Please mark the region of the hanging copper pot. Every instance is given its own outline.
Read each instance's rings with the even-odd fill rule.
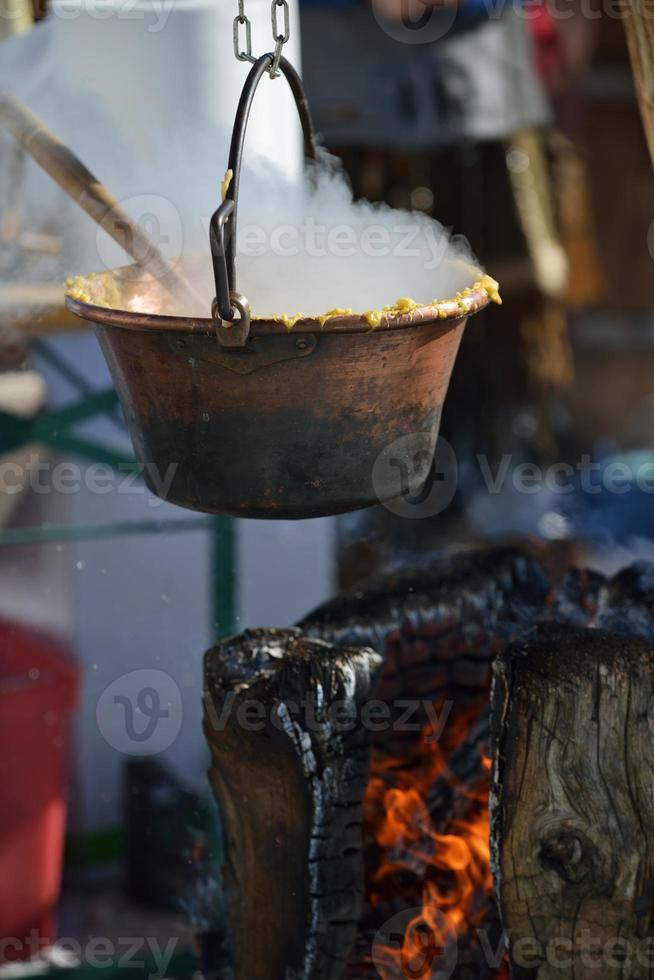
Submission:
[[[165,312],[171,301],[162,282],[134,265],[77,281],[75,294],[67,296],[68,309],[94,324],[126,416],[136,455],[150,488],[175,504],[207,512],[262,518],[308,518],[359,509],[397,497],[399,492],[419,493],[435,448],[443,402],[467,317],[487,305],[494,283],[470,267],[470,287],[450,300],[409,310],[393,309],[383,314],[375,330],[363,314],[300,319],[290,331],[282,320],[251,318],[248,304],[235,287],[236,206],[246,125],[257,84],[271,65],[272,54],[255,63],[241,97],[230,152],[231,183],[225,199],[211,220],[211,239],[216,291],[211,318],[179,316]],[[306,154],[315,157],[314,133],[300,78],[284,58],[279,64],[293,91],[303,126]],[[393,443],[407,459],[384,462]],[[142,314],[142,308],[162,310],[160,314]]]

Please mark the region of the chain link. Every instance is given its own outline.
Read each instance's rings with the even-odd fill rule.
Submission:
[[[273,79],[280,75],[279,66],[283,51],[283,47],[288,41],[290,37],[290,16],[288,0],[272,0],[271,7],[271,19],[273,38],[275,42],[274,59],[270,71],[270,77]],[[278,24],[278,16],[280,8],[283,10],[283,31],[280,32]]]
[[[251,23],[245,12],[245,0],[238,0],[238,13],[234,20],[233,25],[234,53],[237,59],[241,61],[254,63],[255,59],[252,54],[252,38]],[[244,25],[245,31],[245,46],[241,47],[241,29]]]
[[[274,44],[274,56],[269,72],[271,78],[277,78],[280,74],[279,66],[284,46],[290,38],[290,13],[288,0],[271,0],[271,21]],[[238,13],[233,22],[233,31],[234,51],[236,58],[240,61],[253,63],[257,60],[252,53],[252,31],[251,22],[245,12],[245,0],[238,0]],[[280,30],[280,11],[283,16],[283,28]]]

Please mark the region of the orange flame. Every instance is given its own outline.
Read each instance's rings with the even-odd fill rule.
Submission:
[[[380,861],[369,882],[369,901],[374,908],[393,896],[395,900],[407,897],[418,880],[421,884],[421,910],[406,926],[400,948],[385,947],[376,951],[376,967],[383,979],[414,978],[429,980],[439,957],[446,956],[447,947],[481,926],[488,911],[487,898],[493,890],[490,862],[489,829],[489,787],[490,759],[483,758],[483,774],[474,787],[459,786],[446,765],[451,753],[463,742],[480,709],[475,709],[450,720],[438,742],[429,737],[432,733],[428,725],[410,757],[402,759],[384,759],[373,753],[371,776],[364,801],[364,820],[367,834],[375,840],[380,852]],[[446,828],[435,828],[427,803],[428,792],[439,779],[455,789],[464,806],[455,808]],[[496,976],[507,976],[502,967]]]

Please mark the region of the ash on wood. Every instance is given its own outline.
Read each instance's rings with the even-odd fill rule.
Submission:
[[[492,698],[492,753],[494,761],[491,794],[491,838],[494,875],[504,926],[509,930],[514,979],[585,980],[589,978],[641,980],[654,974],[652,923],[654,871],[654,647],[640,638],[549,625],[540,627],[502,654],[496,662]]]
[[[361,804],[368,777],[368,730],[361,722],[361,710],[372,694],[381,659],[373,650],[338,648],[304,637],[299,630],[261,630],[247,632],[216,646],[205,655],[205,732],[214,758],[210,776],[223,820],[227,858],[225,873],[233,976],[237,980],[331,980],[339,979],[355,939],[364,890],[361,844]]]

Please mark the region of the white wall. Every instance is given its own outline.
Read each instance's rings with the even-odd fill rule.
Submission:
[[[335,554],[336,530],[334,517],[301,521],[240,521],[238,526],[239,612],[239,628],[258,626],[291,626],[300,618],[333,594],[335,579]]]

